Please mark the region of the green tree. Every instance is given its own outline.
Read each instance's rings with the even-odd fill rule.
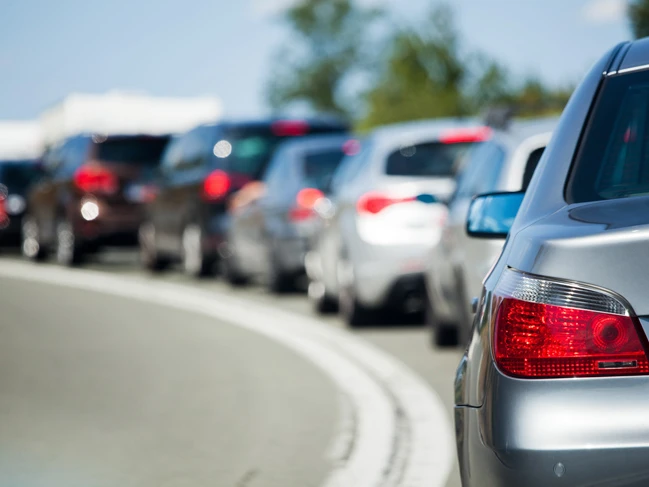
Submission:
[[[640,38],[649,36],[649,0],[631,0],[628,7],[628,14],[633,34],[634,34],[635,38]]]
[[[379,125],[410,120],[448,116],[462,116],[470,113],[471,107],[463,93],[463,87],[467,80],[468,71],[460,53],[460,37],[454,26],[452,11],[445,5],[433,10],[422,31],[427,32],[426,36],[414,30],[400,29],[394,34],[385,68],[380,72],[375,84],[366,95],[367,109],[366,116],[359,122],[359,129],[364,130]]]
[[[313,111],[350,116],[354,105],[345,91],[346,83],[358,72],[363,70],[368,58],[364,48],[368,32],[373,22],[380,14],[379,10],[358,8],[351,0],[303,0],[287,11],[283,18],[284,23],[288,25],[292,35],[292,40],[276,54],[273,68],[267,90],[268,102],[274,110],[285,108],[294,104],[305,104]]]

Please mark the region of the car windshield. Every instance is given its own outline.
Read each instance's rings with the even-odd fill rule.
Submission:
[[[157,166],[170,138],[168,137],[119,137],[117,138],[110,138],[97,144],[97,157],[99,160],[115,162],[124,162],[138,165],[153,166]]]
[[[339,165],[345,154],[341,147],[338,149],[333,149],[311,152],[306,155],[304,159],[304,173],[307,186],[323,190],[326,189],[330,182],[332,176]]]
[[[290,137],[309,134],[341,132],[341,128],[334,128],[308,127],[304,129],[304,133],[279,133],[269,124],[268,126],[235,128],[227,131],[224,139],[215,144],[215,153],[218,157],[220,153],[227,158],[227,168],[231,171],[243,174],[257,179],[262,177],[275,151],[282,142]]]
[[[0,183],[6,186],[11,191],[18,191],[26,189],[38,176],[39,172],[36,164],[32,161],[18,161],[4,162],[0,161]]]
[[[387,175],[396,176],[427,177],[449,177],[453,176],[458,162],[472,144],[468,143],[458,143],[448,144],[436,142],[431,142],[404,146],[390,154],[387,160],[385,170]]]
[[[566,188],[566,197],[569,202],[576,203],[629,197],[649,194],[649,72],[639,72],[610,77],[605,81],[573,168],[572,174]]]

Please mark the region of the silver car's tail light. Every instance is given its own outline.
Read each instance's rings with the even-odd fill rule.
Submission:
[[[495,317],[493,325],[493,342],[494,358],[499,368],[508,375],[524,378],[553,378],[640,375],[649,374],[649,364],[642,338],[642,330],[638,321],[624,303],[611,293],[595,288],[574,283],[545,278],[507,269],[504,273],[495,291]]]

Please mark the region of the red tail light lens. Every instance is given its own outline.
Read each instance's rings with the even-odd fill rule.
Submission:
[[[289,218],[293,221],[301,221],[309,219],[315,216],[315,212],[314,209],[317,202],[324,197],[324,193],[318,189],[310,188],[306,188],[299,191],[296,198],[296,206],[289,211]]]
[[[491,137],[492,131],[489,127],[474,127],[470,128],[451,129],[442,133],[440,136],[440,142],[446,144],[469,143],[473,143],[486,141]]]
[[[272,123],[272,132],[277,136],[302,136],[307,134],[309,129],[309,125],[305,122],[300,120],[282,120]]]
[[[221,170],[215,170],[206,177],[203,186],[203,196],[206,201],[217,201],[223,199],[228,193],[231,187],[231,180],[227,173]]]
[[[410,197],[394,198],[378,193],[367,193],[360,198],[357,203],[357,212],[360,214],[377,214],[389,206],[400,203],[408,202],[412,202],[416,200],[416,197]]]
[[[113,173],[106,168],[88,165],[78,168],[74,174],[73,179],[75,186],[84,192],[93,193],[106,193],[110,194],[116,192],[119,186],[117,178]]]
[[[649,374],[649,363],[641,338],[642,331],[638,322],[618,299],[611,295],[574,284],[545,279],[507,270],[498,287],[497,292],[499,301],[493,329],[494,358],[499,368],[508,375],[523,378],[554,378],[620,376]]]

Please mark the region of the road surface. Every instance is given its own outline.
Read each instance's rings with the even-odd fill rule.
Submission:
[[[244,307],[277,310],[299,318],[314,319],[304,296],[271,297],[257,287],[233,290],[215,280],[192,281],[175,272],[154,278],[139,271],[135,254],[112,252],[85,267],[116,279],[114,292],[104,292],[102,285],[60,284],[57,274],[42,282],[38,274],[43,269],[61,272],[55,265],[29,266],[32,278],[24,278],[20,259],[2,257],[0,269],[13,269],[0,279],[0,433],[0,486],[191,486],[321,486],[328,482],[353,440],[341,441],[349,414],[344,396],[345,372],[337,379],[330,359],[307,360],[306,345],[284,343],[263,331],[233,325],[230,315],[221,318],[179,308],[136,298],[119,289],[119,282],[133,280],[146,287],[164,284],[217,295]],[[443,414],[435,416],[434,432],[451,426],[452,380],[460,352],[432,350],[426,329],[394,326],[359,329],[353,334],[412,370],[443,404]],[[460,486],[451,444],[441,442],[435,456],[441,456],[440,472],[452,461],[451,471],[434,486]],[[396,465],[386,485],[397,485],[407,474],[407,459]],[[398,451],[416,451],[417,436],[410,430]],[[322,325],[347,335],[337,318],[326,318]],[[358,408],[368,418],[390,412],[366,410],[361,396]],[[370,379],[392,391],[388,382],[368,373]],[[366,456],[380,458],[381,451],[370,451]]]

